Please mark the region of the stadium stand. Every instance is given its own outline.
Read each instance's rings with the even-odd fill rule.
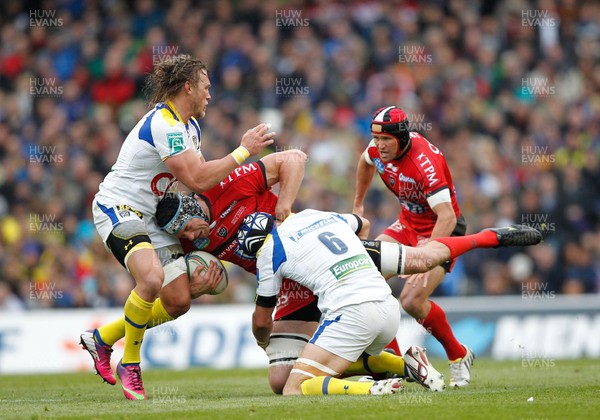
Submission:
[[[280,134],[272,151],[298,147],[309,155],[306,178],[296,206],[349,212],[352,208],[355,164],[370,139],[369,123],[372,112],[383,105],[397,104],[406,110],[413,127],[445,152],[470,231],[510,223],[526,223],[544,231],[545,244],[529,249],[482,250],[465,255],[437,294],[462,296],[519,294],[524,289],[573,294],[600,292],[600,4],[573,0],[441,1],[291,1],[288,5],[274,0],[166,1],[101,1],[50,0],[1,3],[0,10],[0,312],[34,308],[122,306],[133,284],[128,275],[102,245],[91,221],[91,201],[104,174],[110,170],[126,133],[147,110],[142,90],[144,76],[158,60],[186,52],[205,60],[210,70],[213,99],[202,125],[204,154],[209,158],[221,157],[238,144],[243,131],[261,121],[271,122]],[[395,220],[399,205],[377,179],[365,203],[374,236]],[[223,295],[199,298],[198,304],[252,301],[256,280],[229,265],[230,287]]]

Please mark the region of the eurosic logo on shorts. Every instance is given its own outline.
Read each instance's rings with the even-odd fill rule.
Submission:
[[[335,277],[339,280],[343,280],[349,275],[355,272],[373,267],[371,259],[366,255],[359,255],[344,260],[336,264],[329,269]]]

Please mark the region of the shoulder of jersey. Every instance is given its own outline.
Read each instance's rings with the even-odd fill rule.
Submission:
[[[423,141],[427,142],[428,140],[421,134],[417,132],[410,132],[410,137],[413,142],[416,141],[417,143],[421,143]]]
[[[155,109],[156,111],[152,117],[152,123],[158,122],[160,124],[165,123],[168,127],[173,127],[182,123],[177,120],[169,109],[163,104],[158,104]]]

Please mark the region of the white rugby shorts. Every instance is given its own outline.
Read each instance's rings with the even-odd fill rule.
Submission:
[[[138,232],[141,234],[147,234],[150,238],[164,270],[165,277],[162,288],[166,286],[181,275],[187,274],[187,267],[183,255],[183,251],[178,239],[172,235],[162,231],[156,227],[156,229],[149,229],[147,224],[144,223],[146,232]],[[93,217],[95,225],[107,251],[111,252],[106,243],[110,234],[116,225],[134,221],[137,222],[143,222],[134,212],[127,210],[119,210],[118,206],[107,207],[103,210],[98,204],[95,199],[92,206]]]
[[[94,224],[105,245],[108,237],[116,225],[128,221],[140,221],[139,216],[132,211],[124,210],[119,210],[118,206],[105,206],[105,211],[100,207],[98,202],[95,198],[92,205],[92,211]],[[179,241],[176,237],[161,230],[156,224],[156,220],[152,216],[151,220],[146,220],[148,216],[144,214],[143,222],[154,247],[159,248],[174,245],[179,245]]]
[[[309,342],[351,362],[355,362],[364,351],[370,355],[379,355],[388,344],[395,338],[399,328],[400,318],[400,307],[397,299],[390,295],[386,300],[365,302],[358,304],[346,306],[328,314],[322,319],[317,330]]]

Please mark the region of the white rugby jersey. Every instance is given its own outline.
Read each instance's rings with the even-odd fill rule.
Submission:
[[[154,214],[158,201],[178,180],[170,173],[164,162],[168,158],[182,153],[191,148],[201,157],[201,132],[198,122],[192,117],[185,125],[170,102],[158,104],[142,118],[125,139],[116,162],[99,187],[99,191],[95,197],[95,202],[110,218],[114,227],[118,222],[116,217],[111,217],[111,206],[124,205],[141,212],[154,246],[159,247],[179,243],[176,238],[171,239],[158,228]],[[107,239],[109,232],[107,228],[101,234],[103,241]]]
[[[318,307],[323,314],[345,306],[364,302],[385,300],[391,293],[391,289],[377,269],[360,241],[344,216],[337,213],[317,211],[309,209],[288,217],[266,240],[257,257],[257,277],[258,283],[257,296],[272,297],[278,294],[283,278],[291,279],[310,289],[318,298]]]

